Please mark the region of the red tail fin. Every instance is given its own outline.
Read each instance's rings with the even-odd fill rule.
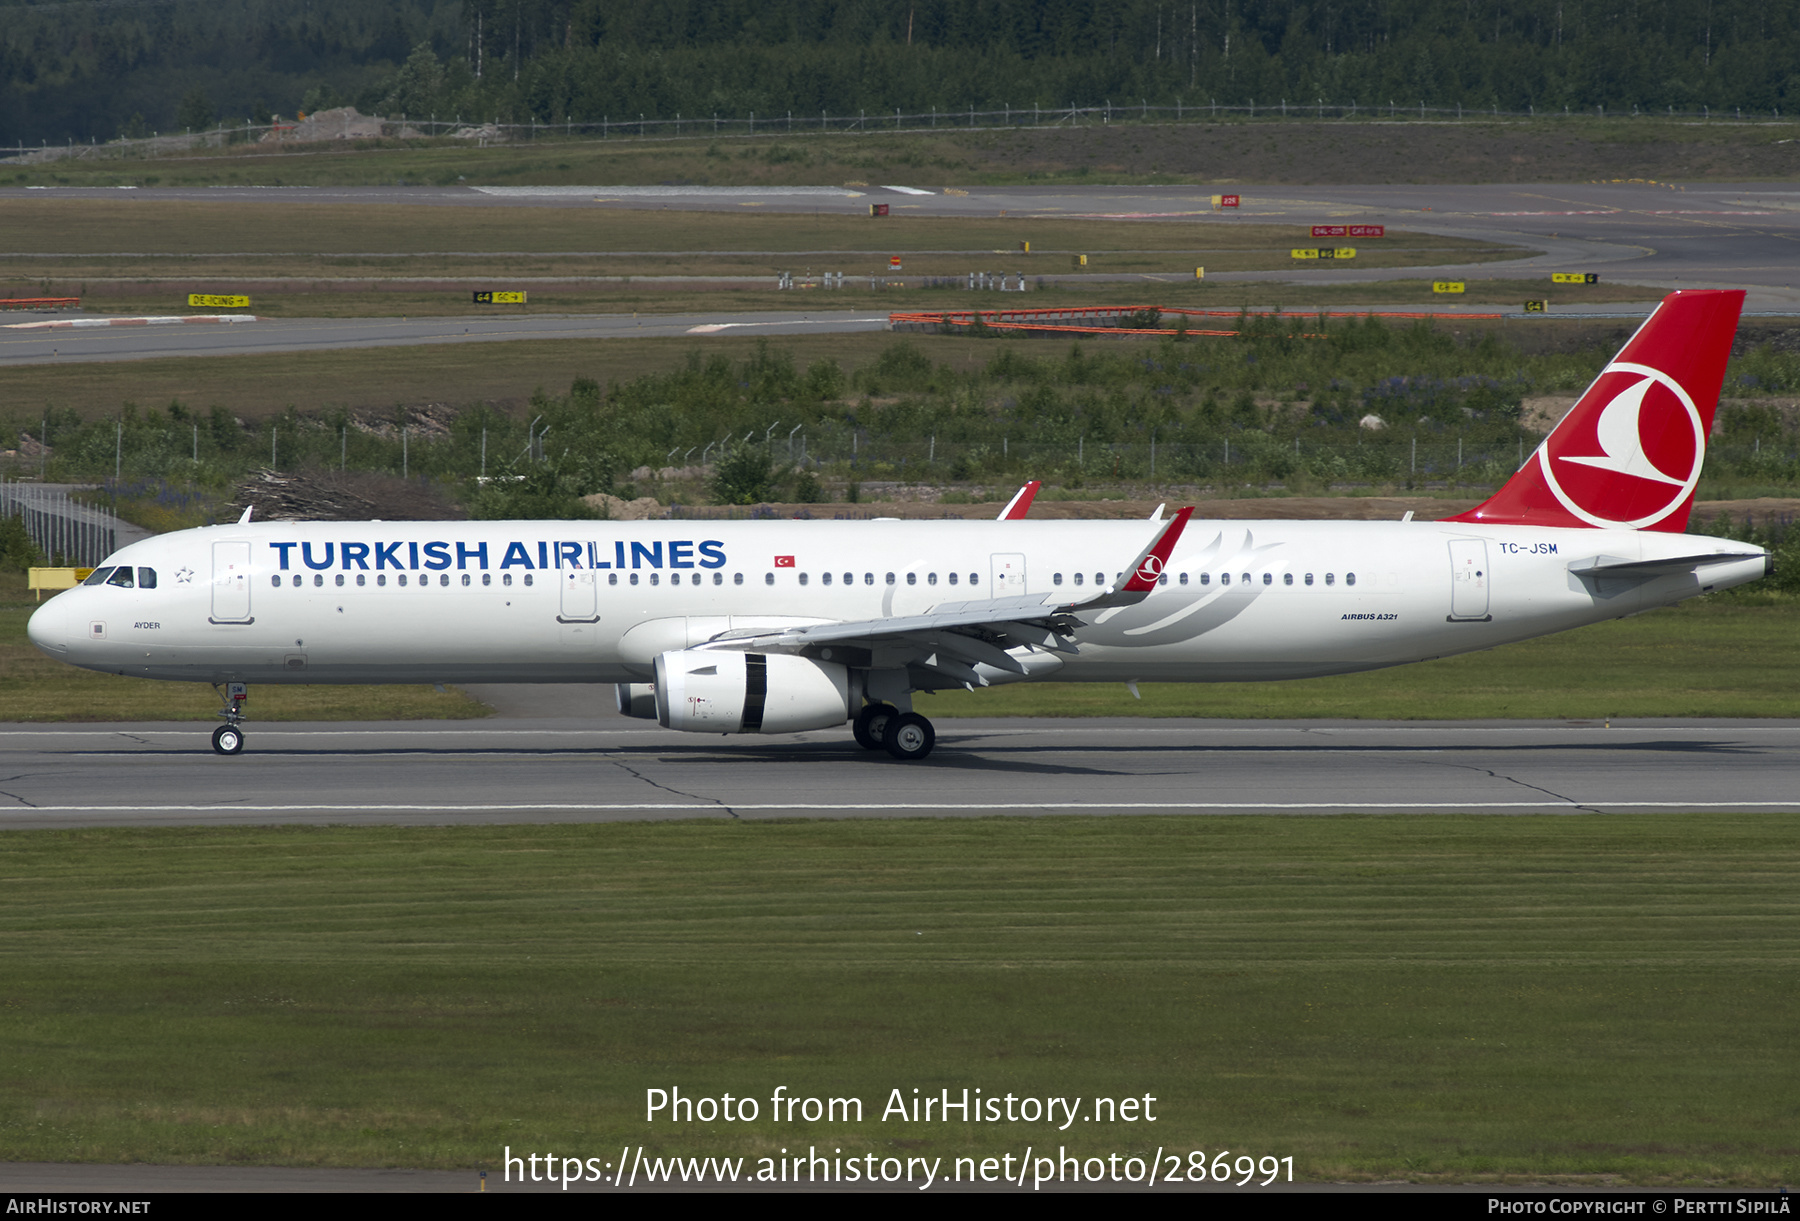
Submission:
[[[1517,473],[1488,502],[1447,520],[1473,523],[1652,530],[1679,534],[1686,529],[1724,374],[1745,294],[1741,291],[1682,291],[1667,296]]]

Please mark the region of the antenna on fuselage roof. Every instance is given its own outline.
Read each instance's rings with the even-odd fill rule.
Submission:
[[[237,524],[249,524],[251,519],[254,508],[253,504],[246,507]]]

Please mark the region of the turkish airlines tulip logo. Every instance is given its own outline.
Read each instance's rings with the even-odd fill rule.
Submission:
[[[1163,562],[1161,558],[1153,554],[1145,558],[1137,570],[1137,577],[1146,582],[1155,582],[1163,570]]]
[[[1640,529],[1657,523],[1687,501],[1699,481],[1705,450],[1704,424],[1690,396],[1678,382],[1660,370],[1634,363],[1616,362],[1606,367],[1589,392],[1606,403],[1598,413],[1584,412],[1565,420],[1546,440],[1540,452],[1540,466],[1553,493],[1570,513],[1596,527]]]

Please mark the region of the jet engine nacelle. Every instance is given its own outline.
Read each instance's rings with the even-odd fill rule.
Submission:
[[[616,683],[617,709],[621,715],[643,719],[658,719],[654,684],[646,683]]]
[[[713,733],[784,733],[829,728],[843,724],[852,714],[852,681],[846,666],[791,655],[702,650],[685,650],[660,653],[655,660],[657,718],[664,727],[683,731]]]

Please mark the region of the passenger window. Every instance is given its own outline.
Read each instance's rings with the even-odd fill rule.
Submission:
[[[608,584],[615,586],[618,584],[618,574],[614,572],[608,574]],[[503,576],[503,584],[510,585],[511,581],[510,574]]]
[[[947,580],[950,585],[956,585],[958,582],[958,573],[952,572],[947,574]]]
[[[808,585],[808,574],[804,573],[798,573],[798,583],[802,586]]]
[[[699,572],[691,573],[690,580],[690,584],[694,586],[698,586],[702,584],[702,576]]]
[[[927,574],[927,585],[934,586],[937,584],[937,574],[935,572]]]
[[[1334,585],[1334,574],[1330,573],[1326,573],[1324,577],[1324,583],[1328,586]]]
[[[1104,573],[1096,573],[1094,576],[1094,583],[1096,586],[1105,584]]]
[[[1347,586],[1354,586],[1356,583],[1356,574],[1352,573],[1347,573],[1345,578]]]
[[[302,579],[299,574],[295,574],[292,576],[291,583],[292,587],[300,587],[302,583]]]
[[[971,573],[969,577],[969,584],[973,586],[979,584],[979,574],[975,573]]]
[[[140,567],[137,571],[139,589],[154,589],[157,585],[156,573],[153,567]]]
[[[896,574],[892,572],[885,573],[885,583],[890,586],[895,585],[896,583]]]
[[[652,571],[649,575],[649,582],[652,586],[656,586],[660,584],[660,574]]]
[[[471,575],[467,573],[463,573],[461,576],[461,584],[465,587],[469,586],[472,580]]]
[[[906,575],[906,583],[910,586],[917,584],[917,572],[908,572]]]
[[[441,587],[448,587],[450,584],[450,577],[448,573],[440,574],[439,583]]]
[[[713,585],[718,586],[723,584],[723,574],[715,571],[713,574]]]
[[[315,587],[323,587],[324,583],[324,579],[323,574],[314,574],[313,582]]]
[[[866,586],[873,586],[875,583],[874,573],[865,573],[864,578],[864,582]]]
[[[1084,584],[1084,573],[1077,572],[1072,575],[1073,585],[1080,586]]]
[[[765,572],[765,584],[771,586],[775,584],[775,574],[772,572]]]
[[[847,572],[843,574],[843,583],[848,586],[854,584],[854,574]]]
[[[345,578],[344,574],[340,573],[335,575],[334,581],[335,585],[341,587],[345,585]]]
[[[1269,586],[1273,584],[1273,573],[1265,572],[1262,576],[1262,582],[1265,586]]]
[[[358,573],[356,576],[356,586],[361,587],[366,586],[366,575],[362,573]]]
[[[529,587],[533,585],[533,575],[528,572],[523,574],[522,579],[522,585]],[[634,584],[635,582],[635,573],[634,575]]]
[[[272,575],[272,585],[275,587],[280,587],[282,583],[282,579],[279,574]],[[94,583],[90,577],[89,584]]]
[[[406,586],[408,582],[406,573],[401,573],[397,575],[397,584],[402,587]]]
[[[1061,586],[1063,583],[1063,573],[1058,572],[1053,575],[1053,586]]]
[[[1248,573],[1243,573],[1241,579],[1243,583],[1248,584],[1252,582],[1252,576]]]
[[[1199,583],[1203,586],[1210,584],[1210,573],[1201,573],[1199,579]]]
[[[1189,584],[1189,574],[1183,571],[1179,576],[1178,584],[1185,585]]]
[[[822,574],[822,584],[829,586],[832,582],[832,575],[829,571]],[[802,580],[803,585],[805,583],[804,576]]]
[[[483,586],[490,586],[492,582],[492,574],[484,572],[482,575],[482,582]]]
[[[733,585],[741,586],[744,582],[744,574],[740,572],[733,574]]]
[[[503,573],[501,578],[503,587],[512,585],[512,573]]]
[[[1310,573],[1305,574],[1304,580],[1304,584],[1311,587],[1314,583],[1314,574]]]
[[[1221,573],[1220,578],[1220,584],[1223,586],[1229,586],[1231,583],[1231,575],[1228,573]]]
[[[84,585],[99,585],[104,584],[113,572],[115,568],[109,567],[96,568],[85,581]],[[277,586],[281,581],[277,575],[274,579]]]
[[[122,588],[135,588],[133,569],[127,566],[121,566],[116,568],[106,582],[109,585]]]
[[[1291,586],[1294,584],[1294,578],[1292,572],[1288,573],[1283,573],[1283,579],[1284,585]]]
[[[1160,586],[1166,586],[1168,583],[1168,575],[1165,573],[1159,575],[1156,583]]]
[[[378,574],[376,581],[377,586],[385,586],[386,582],[386,574]]]

